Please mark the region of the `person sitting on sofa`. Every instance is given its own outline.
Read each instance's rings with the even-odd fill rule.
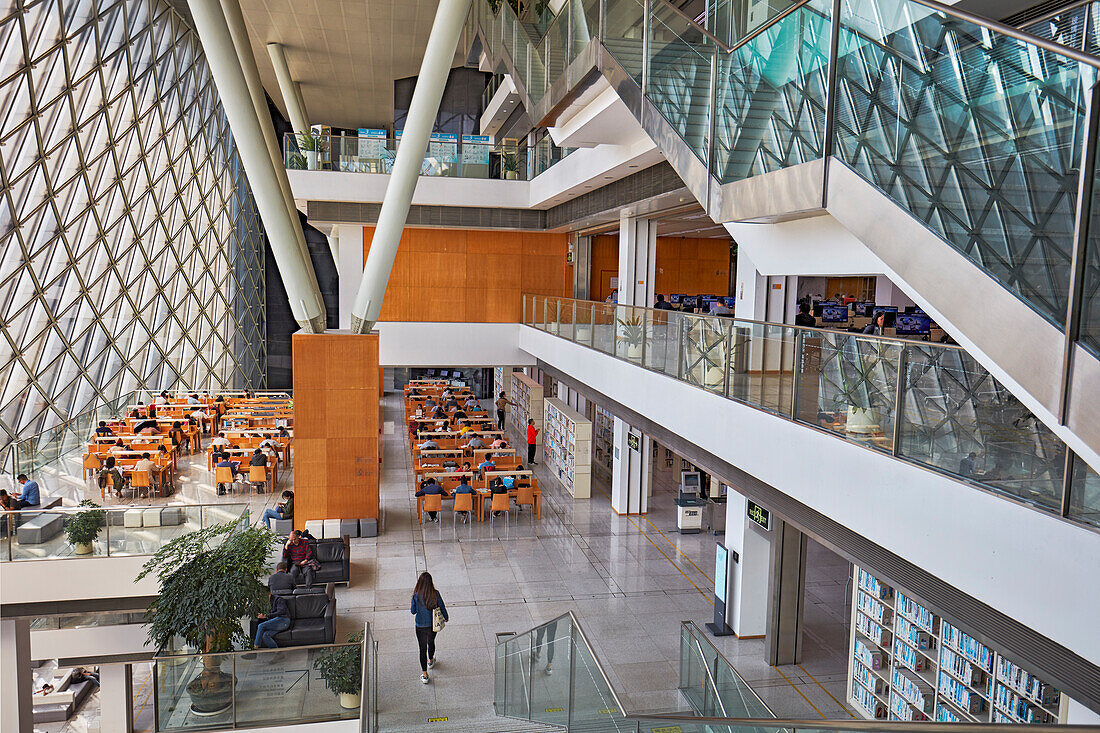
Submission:
[[[314,571],[320,567],[319,563],[314,559],[312,549],[307,540],[303,538],[300,530],[292,530],[283,551],[283,561],[288,563],[290,575],[298,585],[300,577],[305,586],[309,587],[313,585]]]
[[[290,627],[291,623],[289,611],[285,597],[279,594],[270,593],[270,610],[267,614],[259,615],[257,620],[262,619],[258,625],[253,648],[277,648],[278,646],[274,640],[274,636]]]
[[[289,591],[293,592],[295,585],[293,578],[291,578],[288,572],[288,564],[285,562],[279,562],[276,567],[276,572],[269,577],[267,585],[270,593],[274,594],[282,591]]]

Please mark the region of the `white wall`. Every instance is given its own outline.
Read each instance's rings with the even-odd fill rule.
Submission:
[[[31,656],[35,660],[90,657],[149,653],[152,648],[144,644],[148,638],[147,628],[141,624],[127,624],[111,626],[93,626],[82,628],[43,630],[31,632]]]
[[[475,366],[482,367],[535,364],[534,359],[518,348],[518,330],[522,326],[512,323],[393,322],[381,322],[376,325],[379,332],[380,362],[382,366]]]
[[[0,601],[3,605],[77,599],[119,598],[156,595],[159,591],[156,578],[150,575],[139,582],[134,581],[149,556],[125,556],[0,562]]]
[[[772,224],[728,223],[724,225],[738,244],[738,258],[747,254],[761,275],[789,275],[830,276],[885,273],[883,263],[866,248],[864,244],[829,214]]]
[[[1095,610],[1100,604],[1100,591],[1095,562],[1066,562],[1066,558],[1100,558],[1100,535],[909,464],[723,398],[525,326],[520,331],[521,348],[677,434],[906,559],[1094,662],[1100,661],[1100,635],[1095,633]],[[1020,593],[1022,578],[1028,592]]]

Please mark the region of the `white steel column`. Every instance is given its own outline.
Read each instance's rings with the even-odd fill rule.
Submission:
[[[189,0],[189,7],[221,99],[286,291],[294,318],[304,332],[317,333],[325,330],[326,314],[296,210],[288,207],[283,188],[290,190],[284,167],[273,165],[271,152],[252,98],[244,71],[229,29],[226,17],[219,0]]]
[[[629,305],[652,307],[655,301],[656,221],[632,217],[624,213],[620,219],[619,244],[619,273],[618,304]]]
[[[731,489],[727,493],[724,547],[738,554],[739,560],[734,562],[731,555],[729,568],[726,607],[726,622],[739,638],[764,636],[767,628],[768,590],[771,555],[770,539],[767,531],[747,518],[747,498]]]
[[[367,333],[373,328],[379,317],[383,298],[411,203],[429,138],[449,74],[459,38],[464,27],[471,0],[440,0],[432,27],[398,151],[363,272],[352,313],[352,333]]]
[[[652,443],[649,437],[616,417],[613,424],[613,454],[611,492],[612,509],[619,514],[647,514],[652,472]],[[638,449],[630,448],[630,434],[637,439]]]
[[[123,733],[133,733],[133,707],[132,664],[117,663],[100,665],[100,688],[99,692],[101,725],[102,730]]]
[[[300,85],[292,79],[286,59],[283,47],[280,43],[273,42],[267,44],[267,49],[272,62],[279,88],[285,104],[294,131],[300,134],[309,132],[310,128],[302,97],[300,91]]]
[[[34,729],[32,706],[32,673],[29,629],[30,619],[22,618],[0,619],[0,709],[3,719],[3,731],[14,733],[32,733]]]

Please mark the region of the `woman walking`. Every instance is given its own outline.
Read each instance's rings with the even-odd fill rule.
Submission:
[[[449,616],[442,598],[435,587],[430,573],[424,572],[419,576],[412,595],[411,612],[414,616],[415,631],[419,647],[419,658],[422,671],[421,683],[428,684],[430,680],[427,670],[435,666],[435,634],[434,611],[438,608],[444,621],[449,621]]]

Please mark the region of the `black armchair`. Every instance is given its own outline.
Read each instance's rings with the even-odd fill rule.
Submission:
[[[320,569],[315,571],[314,583],[344,583],[350,585],[350,541],[346,535],[340,538],[316,540],[311,542],[314,557],[321,565]]]
[[[279,647],[286,647],[335,643],[335,589],[331,582],[325,586],[315,586],[311,588],[298,588],[293,591],[281,591],[280,595],[285,597],[291,621],[291,625],[285,630],[275,635],[274,640]],[[257,619],[252,619],[250,625],[250,636],[254,639],[258,623]]]

